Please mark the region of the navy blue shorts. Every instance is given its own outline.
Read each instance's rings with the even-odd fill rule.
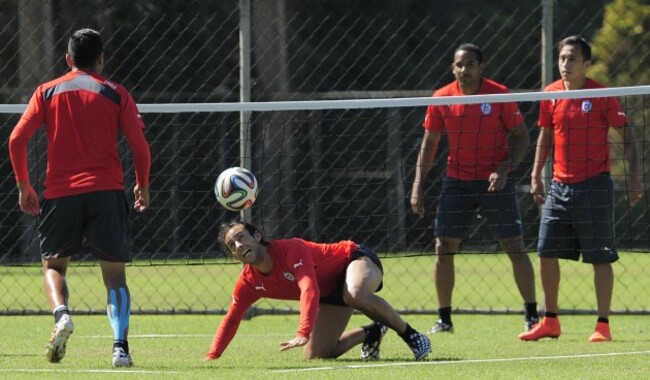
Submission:
[[[466,234],[472,218],[479,216],[486,220],[488,227],[495,239],[504,239],[522,236],[523,232],[520,211],[512,178],[508,180],[505,187],[497,192],[488,192],[489,181],[485,180],[472,181],[456,179],[444,176],[435,221],[435,236],[440,238],[445,237],[450,237],[462,239]]]
[[[319,303],[337,306],[348,306],[343,299],[343,292],[345,284],[347,266],[345,271],[343,272],[337,286],[330,295],[320,298]],[[362,257],[367,257],[378,266],[382,274],[384,273],[383,266],[378,256],[372,249],[359,245],[357,251],[353,252],[351,258],[351,262]],[[383,288],[383,280],[376,291],[377,292]]]
[[[129,210],[126,197],[123,191],[99,191],[84,194],[41,200],[40,224],[38,229],[41,249],[41,255],[43,259],[68,257],[81,251],[84,238],[88,247],[93,255],[100,260],[115,262],[127,262],[131,261],[132,240],[128,216]]]
[[[582,252],[582,262],[594,264],[615,262],[618,258],[615,242],[613,207],[613,184],[609,174],[603,174],[575,184],[566,184],[553,181],[546,199],[541,216],[538,246],[538,256],[543,257],[568,259],[578,261]]]

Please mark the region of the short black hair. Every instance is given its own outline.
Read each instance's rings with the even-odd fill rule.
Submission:
[[[474,53],[478,62],[483,64],[484,60],[484,57],[481,48],[474,44],[470,43],[462,43],[454,52],[454,56],[457,52],[462,51],[466,51]]]
[[[591,48],[590,44],[582,37],[578,35],[574,35],[565,38],[561,40],[558,44],[558,53],[565,45],[577,45],[580,49],[584,60],[592,60]]]
[[[74,64],[77,68],[86,69],[93,68],[95,64],[100,57],[103,51],[103,44],[100,34],[96,30],[86,28],[75,31],[70,38],[68,44],[68,51]]]
[[[253,236],[258,231],[262,237],[259,243],[265,246],[269,243],[264,239],[262,232],[253,224],[237,219],[232,220],[232,221],[221,224],[219,230],[218,241],[220,242],[229,250],[225,243],[225,237],[230,229],[237,225],[243,225],[246,230]]]

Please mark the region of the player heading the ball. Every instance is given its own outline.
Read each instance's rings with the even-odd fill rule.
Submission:
[[[379,258],[373,250],[351,241],[341,241],[329,244],[317,243],[297,238],[266,241],[259,229],[250,223],[235,220],[220,227],[219,239],[235,258],[245,264],[234,289],[231,306],[217,329],[212,345],[204,359],[211,360],[219,358],[233,339],[247,310],[253,303],[262,298],[300,300],[300,317],[295,337],[280,344],[281,352],[296,347],[304,347],[303,351],[306,358],[336,358],[357,345],[362,344],[361,357],[366,360],[378,360],[380,355],[380,343],[387,328],[394,329],[409,347],[416,360],[424,360],[431,350],[429,339],[406,323],[388,302],[375,294],[383,287],[383,267]],[[369,317],[373,322],[366,326],[345,330],[355,309]]]

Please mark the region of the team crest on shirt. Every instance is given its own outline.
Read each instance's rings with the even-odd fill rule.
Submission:
[[[290,281],[295,281],[295,277],[292,273],[286,272],[285,271],[284,276],[285,278]]]
[[[591,111],[592,109],[592,103],[588,100],[584,100],[582,103],[581,109],[583,113],[587,113]]]
[[[487,103],[484,103],[480,106],[481,112],[484,115],[488,115],[490,114],[492,109],[491,104]]]

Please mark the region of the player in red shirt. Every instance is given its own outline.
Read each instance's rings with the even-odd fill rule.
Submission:
[[[336,358],[357,345],[362,343],[361,358],[367,360],[379,360],[379,345],[387,327],[394,329],[408,345],[417,360],[425,359],[431,350],[429,339],[406,323],[384,299],[374,294],[382,288],[383,266],[374,251],[350,241],[327,244],[316,243],[296,238],[265,241],[260,231],[251,224],[236,220],[221,226],[219,238],[236,259],[245,264],[234,289],[231,306],[217,329],[213,342],[204,360],[219,359],[234,337],[247,309],[260,298],[300,300],[300,316],[296,337],[281,344],[281,351],[303,346],[305,358]],[[366,326],[344,331],[355,309],[360,311],[375,322]]]
[[[435,220],[436,252],[437,257],[434,272],[439,308],[439,319],[429,332],[454,332],[451,317],[452,295],[455,281],[454,266],[454,254],[459,252],[461,243],[471,219],[479,212],[486,221],[493,235],[511,260],[516,284],[524,301],[525,313],[525,328],[530,329],[538,320],[533,267],[524,245],[521,218],[513,181],[508,174],[520,163],[530,143],[528,132],[517,105],[513,103],[483,103],[428,107],[424,124],[424,134],[417,161],[410,202],[413,213],[424,215],[423,182],[432,168],[442,133],[447,135],[449,150],[447,161],[447,172],[444,178]],[[471,44],[463,44],[456,49],[452,66],[455,81],[434,92],[433,96],[454,96],[484,94],[501,94],[510,92],[506,87],[482,76],[485,65],[482,52],[478,46]],[[508,146],[508,135],[512,136],[513,146]]]
[[[80,252],[84,238],[90,250],[99,261],[107,293],[107,312],[114,335],[112,364],[118,368],[132,365],[127,339],[130,311],[130,294],[126,284],[125,263],[130,261],[131,237],[127,205],[124,190],[122,165],[117,148],[119,133],[125,135],[132,151],[136,177],[134,209],[140,213],[149,206],[149,193],[150,151],[143,132],[144,126],[132,97],[125,88],[100,76],[104,64],[103,45],[99,33],[90,29],[82,29],[73,33],[69,40],[66,61],[71,71],[63,76],[39,86],[33,95],[26,110],[12,132],[9,143],[10,155],[19,193],[19,203],[21,210],[30,215],[40,217],[39,234],[46,295],[53,310],[55,324],[45,355],[50,362],[58,362],[64,357],[67,341],[74,328],[68,309],[68,292],[66,272],[72,255]],[[30,183],[27,158],[27,143],[40,126],[44,126],[47,139],[47,167],[43,197],[39,206],[38,195]]]
[[[609,317],[614,277],[611,263],[618,260],[615,242],[613,215],[613,185],[610,176],[610,160],[608,132],[611,127],[624,137],[628,172],[626,178],[629,202],[634,205],[642,198],[643,191],[639,176],[637,142],[633,129],[626,127],[627,120],[624,112],[615,98],[579,98],[541,101],[539,119],[540,134],[537,143],[534,166],[531,175],[531,189],[535,202],[543,206],[539,232],[538,253],[540,257],[540,270],[545,299],[545,317],[530,331],[520,334],[520,339],[528,341],[544,338],[558,338],[561,332],[558,314],[558,299],[560,276],[559,259],[579,260],[582,253],[582,261],[593,265],[598,315],[595,331],[589,338],[589,342],[612,341],[609,325]],[[586,73],[591,64],[591,47],[581,36],[572,36],[564,39],[558,44],[561,79],[547,86],[546,91],[574,90],[600,88],[604,86],[587,77]],[[554,151],[552,183],[548,194],[544,195],[543,169],[552,147]]]

